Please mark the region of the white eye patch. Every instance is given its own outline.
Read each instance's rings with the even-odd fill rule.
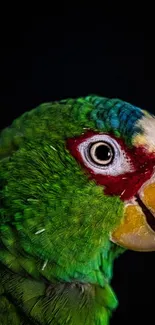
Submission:
[[[109,136],[104,134],[102,135],[95,135],[87,139],[78,146],[78,149],[83,159],[85,166],[91,169],[96,174],[108,175],[115,176],[123,174],[129,172],[133,172],[134,170],[131,160],[127,155],[125,151],[121,148],[117,141]]]

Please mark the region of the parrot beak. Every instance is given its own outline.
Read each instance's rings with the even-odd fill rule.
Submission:
[[[140,190],[133,200],[125,203],[123,219],[117,229],[115,229],[111,235],[111,241],[125,248],[137,251],[147,252],[151,251],[155,251],[155,179],[152,179],[152,183],[150,180],[145,183]]]

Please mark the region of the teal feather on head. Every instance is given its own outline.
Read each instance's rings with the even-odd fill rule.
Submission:
[[[96,96],[90,97],[89,96],[85,99],[93,103],[95,107],[90,114],[90,116],[95,122],[98,128],[108,132],[109,131],[113,131],[114,134],[121,136],[124,136],[129,142],[135,132],[141,132],[140,128],[135,127],[137,121],[143,117],[144,115],[143,111],[140,108],[123,101],[119,99],[114,99],[104,98]]]

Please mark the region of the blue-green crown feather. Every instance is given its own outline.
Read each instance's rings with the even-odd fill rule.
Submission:
[[[90,116],[92,119],[96,121],[96,124],[99,129],[107,129],[107,131],[110,131],[114,129],[118,131],[119,134],[126,136],[132,137],[132,136],[134,132],[138,132],[141,131],[137,128],[134,128],[135,123],[141,118],[144,114],[140,108],[118,99],[114,99],[104,98],[96,96],[91,97],[87,96],[85,100],[91,101],[94,106],[94,108],[91,113]]]
[[[138,127],[136,126],[136,122],[144,116],[144,113],[142,109],[136,106],[124,101],[117,98],[111,99],[94,95],[83,97],[76,99],[72,99],[69,101],[74,108],[72,109],[78,109],[78,116],[81,117],[83,116],[86,121],[86,119],[94,121],[96,129],[104,131],[111,132],[119,137],[123,137],[128,144],[130,144],[132,137],[135,133],[140,133],[143,131]],[[92,105],[92,109],[88,112],[87,110],[90,104]],[[65,103],[66,101],[65,99],[60,102]]]

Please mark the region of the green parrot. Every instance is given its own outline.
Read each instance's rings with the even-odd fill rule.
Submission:
[[[0,325],[109,325],[113,312],[118,307],[118,300],[110,285],[113,275],[113,268],[114,260],[127,249],[144,252],[155,251],[155,118],[151,113],[122,100],[117,98],[111,99],[95,95],[90,95],[83,97],[65,99],[42,104],[15,119],[10,126],[1,131],[0,140],[0,302]]]

